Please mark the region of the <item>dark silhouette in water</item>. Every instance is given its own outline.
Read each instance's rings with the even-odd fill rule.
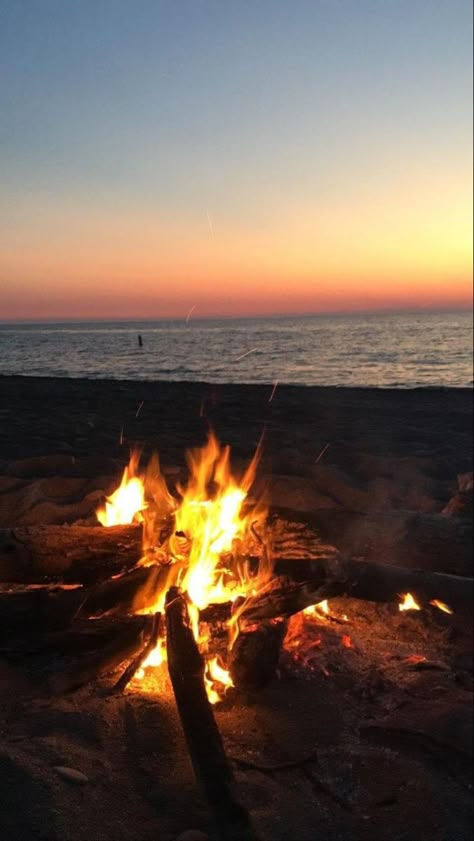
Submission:
[[[143,342],[142,337],[139,333],[138,338],[138,343],[139,347],[141,347],[143,346]]]

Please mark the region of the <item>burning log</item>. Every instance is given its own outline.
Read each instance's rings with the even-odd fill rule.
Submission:
[[[95,617],[107,614],[120,614],[139,611],[148,607],[176,581],[182,566],[177,564],[157,565],[137,568],[129,572],[100,583],[88,591],[80,610],[81,616]]]
[[[160,635],[161,627],[161,613],[158,612],[152,616],[152,624],[150,634],[148,641],[144,647],[128,666],[119,679],[114,685],[113,692],[121,692],[126,688],[148,656],[154,649],[157,644]]]
[[[399,593],[414,592],[421,607],[427,607],[432,601],[440,598],[450,606],[455,613],[471,615],[473,608],[472,591],[473,579],[422,570],[412,570],[399,567],[348,559],[328,558],[314,562],[303,560],[279,560],[276,565],[274,577],[260,593],[248,599],[240,610],[239,621],[241,627],[263,620],[290,615],[320,601],[337,596],[344,596],[378,602],[398,603]]]
[[[138,525],[115,526],[110,528],[77,526],[48,526],[20,527],[12,529],[0,529],[0,581],[38,583],[53,578],[72,583],[81,583],[88,586],[134,566],[142,556],[142,527]]]
[[[78,662],[72,664],[60,673],[54,675],[49,682],[49,687],[54,694],[62,694],[72,691],[97,678],[101,675],[113,670],[125,661],[133,657],[142,646],[144,630],[151,625],[151,617],[143,616],[141,622],[134,622],[100,650],[96,653],[83,658]]]
[[[236,799],[232,790],[234,782],[232,772],[226,756],[222,740],[205,690],[204,677],[205,663],[198,649],[189,625],[189,619],[185,599],[178,588],[172,587],[168,592],[166,603],[167,651],[169,673],[180,718],[196,777],[203,789],[214,814],[222,841],[255,841],[255,836],[249,816],[244,808]]]

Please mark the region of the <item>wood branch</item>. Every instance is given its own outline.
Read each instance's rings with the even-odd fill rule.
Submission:
[[[89,654],[93,654],[109,644],[130,627],[135,626],[142,628],[144,620],[142,616],[127,616],[123,617],[103,618],[92,621],[75,619],[69,627],[56,630],[40,629],[24,625],[5,636],[5,640],[0,643],[0,654],[12,659],[23,659],[33,655],[44,654],[49,656],[58,654],[69,657],[78,657]]]
[[[74,585],[65,586],[59,585],[35,585],[25,587],[21,585],[0,585],[0,632],[6,632],[10,634],[19,627],[29,631],[31,627],[47,630],[61,629],[67,627],[78,610],[84,598],[84,591],[82,587]]]
[[[167,594],[166,613],[168,669],[175,696],[177,707],[196,777],[206,796],[214,815],[222,841],[253,841],[255,835],[247,812],[236,799],[232,789],[234,784],[233,775],[225,753],[224,746],[211,707],[207,698],[204,682],[204,661],[197,647],[190,627],[185,599],[178,588],[172,587]]]
[[[473,581],[469,578],[430,572],[348,559],[330,558],[314,562],[303,560],[279,560],[276,565],[274,577],[257,596],[249,598],[241,609],[239,622],[241,626],[267,619],[290,615],[327,598],[345,596],[379,602],[398,603],[400,593],[412,592],[421,607],[428,608],[433,599],[444,601],[454,612],[467,616],[473,613]]]
[[[144,616],[141,623],[134,623],[127,628],[113,640],[93,655],[88,655],[73,663],[61,672],[54,675],[49,682],[49,688],[55,694],[63,694],[74,690],[96,679],[102,675],[113,670],[125,661],[133,657],[143,644],[143,634],[145,629],[150,626],[150,617]]]
[[[154,605],[160,595],[164,595],[169,587],[175,583],[182,566],[176,563],[166,565],[153,565],[146,567],[139,567],[129,572],[100,583],[89,590],[83,603],[80,612],[81,617],[94,617],[107,614],[111,615],[135,612]]]
[[[0,582],[13,582],[42,583],[46,580],[61,580],[67,583],[81,583],[88,586],[134,566],[139,561],[142,554],[142,527],[138,525],[117,526],[109,528],[98,527],[43,525],[0,530]]]
[[[146,659],[156,646],[160,636],[162,623],[161,620],[162,617],[160,612],[153,614],[149,639],[146,644],[136,657],[132,661],[125,670],[119,679],[114,685],[112,691],[114,692],[122,692],[127,686]]]
[[[344,555],[393,565],[460,575],[472,576],[473,568],[472,546],[473,536],[472,520],[445,517],[439,514],[428,514],[403,511],[372,512],[366,513],[336,509],[320,509],[315,512],[298,514],[299,519],[314,529],[321,539],[327,541],[338,548]],[[278,516],[291,518],[295,514],[279,508]]]

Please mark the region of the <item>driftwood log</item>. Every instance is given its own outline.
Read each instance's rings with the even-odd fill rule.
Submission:
[[[411,592],[423,608],[435,599],[445,602],[456,613],[472,615],[473,579],[469,578],[349,559],[344,560],[334,555],[314,561],[303,559],[280,559],[276,562],[273,576],[257,595],[248,599],[241,610],[241,628],[258,621],[288,616],[324,599],[339,596],[397,604],[401,593]],[[43,627],[66,627],[75,615],[82,618],[106,615],[125,615],[156,605],[157,597],[176,582],[179,574],[179,564],[143,567],[87,590],[61,586],[3,586],[0,590],[0,629],[13,629],[23,625]],[[231,604],[211,605],[200,613],[202,621],[213,623],[229,619]]]
[[[169,673],[183,730],[196,777],[204,792],[216,820],[220,838],[224,841],[253,841],[256,837],[247,812],[235,797],[233,775],[226,756],[222,740],[205,690],[204,677],[205,663],[199,651],[190,628],[185,599],[178,588],[173,587],[168,591],[166,603],[167,653]]]
[[[101,527],[44,525],[40,526],[19,527],[12,529],[0,529],[0,582],[16,582],[41,583],[46,580],[57,579],[67,583],[81,583],[88,586],[134,566],[140,559],[142,552],[142,527],[138,525],[117,526],[108,528]]]
[[[84,598],[84,591],[80,586],[48,585],[34,585],[26,587],[19,585],[0,585],[0,633],[3,638],[14,629],[24,628],[27,633],[30,629],[54,630],[68,627],[78,610]]]
[[[344,596],[371,601],[398,604],[401,593],[411,592],[422,608],[428,608],[431,602],[437,599],[447,604],[455,612],[464,615],[472,615],[473,605],[473,579],[464,577],[350,559],[333,557],[313,562],[305,560],[281,559],[276,564],[273,577],[257,596],[249,598],[241,610],[240,619],[242,627],[255,622],[280,616],[288,616],[320,601],[338,596]]]

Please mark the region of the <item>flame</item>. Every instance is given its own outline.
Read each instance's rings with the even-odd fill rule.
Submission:
[[[248,594],[255,583],[243,570],[230,569],[222,562],[227,553],[232,559],[235,550],[244,542],[256,517],[255,512],[250,516],[242,515],[242,507],[255,476],[260,452],[259,447],[244,476],[239,482],[231,475],[229,463],[230,447],[221,448],[215,437],[211,435],[205,447],[188,453],[190,480],[185,489],[179,489],[183,499],[176,512],[176,530],[188,536],[190,540],[187,568],[181,585],[197,608],[202,609],[212,603],[223,603]],[[179,548],[172,539],[171,551],[179,556]]]
[[[437,599],[434,599],[430,601],[430,605],[431,605],[448,614],[453,614],[454,612],[452,608],[451,608],[445,603]]]
[[[416,601],[411,593],[407,593],[399,595],[402,600],[398,605],[399,611],[406,611],[411,610],[420,611],[421,608]]]
[[[136,607],[138,612],[149,613],[163,610],[166,587],[171,582],[180,586],[187,596],[189,623],[201,652],[206,654],[207,640],[200,627],[199,612],[210,604],[230,602],[255,594],[271,574],[269,552],[264,552],[257,573],[252,574],[248,560],[249,546],[262,541],[255,529],[267,518],[263,507],[250,507],[246,498],[254,480],[261,452],[261,440],[251,462],[241,478],[237,479],[231,474],[229,446],[221,447],[215,436],[211,433],[205,447],[188,452],[189,480],[177,488],[179,500],[172,496],[160,471],[158,457],[154,456],[142,478],[137,475],[137,456],[126,469],[120,487],[108,500],[104,509],[97,512],[98,519],[105,525],[130,522],[138,512],[146,511],[142,518],[144,533],[143,545],[145,562],[149,551],[155,564],[158,556],[170,571],[165,589],[139,594]],[[206,660],[206,686],[211,703],[215,703],[232,683],[230,676],[219,662],[214,658]],[[161,639],[152,653],[142,665],[139,676],[143,676],[147,667],[162,664],[166,657],[165,643]],[[127,520],[117,510],[125,494],[133,496],[135,504],[130,504]],[[170,534],[162,541],[163,516],[173,523]]]
[[[106,527],[129,524],[138,519],[141,512],[147,508],[147,504],[145,500],[145,489],[143,481],[139,476],[135,475],[139,457],[138,453],[132,454],[129,465],[125,468],[120,485],[113,494],[107,498],[104,506],[97,509],[96,515],[100,523]]]
[[[220,701],[227,690],[234,686],[232,679],[228,671],[220,664],[217,656],[206,660],[205,681],[206,690],[209,702],[214,705]]]

